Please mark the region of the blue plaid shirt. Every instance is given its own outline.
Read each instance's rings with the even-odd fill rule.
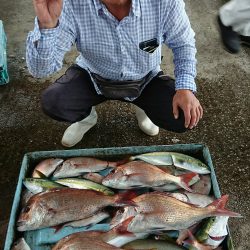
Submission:
[[[163,43],[173,50],[174,58],[176,85],[176,89],[189,89],[196,92],[196,87],[194,79],[196,75],[196,61],[195,56],[196,52],[194,34],[187,16],[183,0],[132,0],[132,6],[129,15],[119,22],[107,9],[103,3],[99,0],[64,0],[63,9],[58,26],[53,29],[39,29],[37,17],[35,21],[35,27],[33,31],[29,33],[27,40],[27,51],[26,55],[28,68],[32,75],[36,77],[45,77],[61,69],[64,56],[66,52],[75,44],[80,54],[75,62],[87,71],[95,73],[107,79],[118,80],[138,80],[145,76],[150,72],[152,78],[160,71],[161,57],[161,47]],[[160,46],[152,53],[144,51],[139,47],[139,43],[156,38]],[[96,85],[95,85],[97,92],[100,93]]]

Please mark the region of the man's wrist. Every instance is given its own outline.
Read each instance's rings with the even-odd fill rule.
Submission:
[[[188,89],[178,89],[177,88],[176,93],[181,94],[188,94],[192,93],[194,96],[196,92],[192,91],[194,90]]]
[[[38,21],[39,29],[53,29],[57,27],[58,25],[58,20],[55,22],[47,23],[43,23],[39,21],[39,18]]]

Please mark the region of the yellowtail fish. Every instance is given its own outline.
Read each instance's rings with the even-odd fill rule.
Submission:
[[[32,178],[25,178],[25,180],[23,182],[24,186],[31,192],[34,194],[35,194],[46,191],[47,190],[55,188],[62,188],[66,187],[62,185],[53,181],[47,180],[48,179]]]
[[[56,183],[72,188],[83,189],[88,189],[93,190],[104,193],[104,194],[109,195],[114,195],[114,192],[110,189],[103,185],[96,183],[92,181],[78,178],[67,178],[63,179],[60,179],[56,180]]]
[[[59,225],[68,222],[84,219],[94,215],[103,209],[108,206],[118,206],[133,205],[134,203],[128,197],[131,193],[125,193],[112,196],[104,195],[103,193],[90,190],[83,190],[77,189],[66,188],[62,189],[54,189],[41,193],[37,194],[30,198],[27,204],[22,211],[17,222],[17,227],[18,231],[34,230],[36,229]]]
[[[153,153],[148,153],[134,156],[130,157],[130,161],[137,160],[142,160],[149,163],[157,166],[158,165],[173,165],[179,168],[185,169],[199,174],[206,174],[211,173],[209,169],[204,163],[197,159],[187,155],[179,153],[173,152],[151,152]]]
[[[196,234],[196,237],[198,241],[211,246],[215,249],[217,247],[218,247],[228,234],[227,226],[229,217],[225,216],[219,216],[215,217],[212,217],[205,221]]]

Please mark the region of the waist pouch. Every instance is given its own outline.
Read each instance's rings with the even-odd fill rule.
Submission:
[[[146,83],[150,76],[150,73],[143,78],[139,80],[133,81],[134,80],[124,81],[116,81],[105,79],[98,75],[93,73],[91,73],[92,76],[99,89],[103,95],[107,98],[112,99],[122,99],[126,97],[131,98],[138,98],[141,93],[142,88],[145,83]]]

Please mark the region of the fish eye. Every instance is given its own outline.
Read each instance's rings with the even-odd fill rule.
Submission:
[[[114,169],[113,169],[109,172],[112,174],[114,174],[116,170]]]
[[[30,210],[31,209],[30,206],[27,206],[25,207],[23,212],[26,213],[28,213]]]

